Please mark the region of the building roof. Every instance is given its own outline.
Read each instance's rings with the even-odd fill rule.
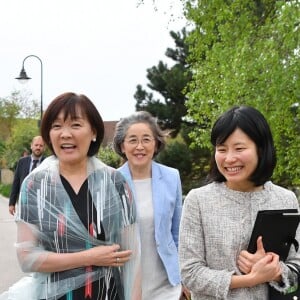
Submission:
[[[103,146],[101,147],[106,147],[111,145],[112,144],[115,128],[118,121],[104,121],[104,127],[105,129],[103,141],[101,145]]]

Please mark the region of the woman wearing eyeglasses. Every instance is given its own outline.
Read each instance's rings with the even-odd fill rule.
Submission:
[[[154,299],[158,300],[173,299],[179,300],[181,292],[181,281],[178,260],[178,236],[182,205],[182,195],[181,182],[178,170],[158,163],[153,160],[156,155],[164,148],[166,134],[159,127],[154,117],[146,111],[140,111],[120,120],[116,127],[113,143],[114,149],[126,162],[119,169],[131,185],[135,195],[141,236],[142,285],[142,300]]]

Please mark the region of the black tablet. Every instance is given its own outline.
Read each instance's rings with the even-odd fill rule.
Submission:
[[[287,258],[290,248],[293,243],[297,252],[298,248],[298,243],[295,239],[296,232],[300,219],[300,215],[296,209],[283,209],[281,210],[263,210],[258,212],[252,233],[247,250],[251,253],[255,253],[257,248],[257,240],[259,236],[262,236],[263,245],[266,252],[273,252],[279,255],[281,260],[283,261]]]

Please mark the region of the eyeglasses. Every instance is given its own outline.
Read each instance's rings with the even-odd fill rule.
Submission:
[[[125,139],[125,142],[130,145],[132,146],[136,146],[140,143],[145,146],[150,145],[155,139],[152,137],[144,137],[141,139],[140,140],[136,137],[130,137],[132,138]]]

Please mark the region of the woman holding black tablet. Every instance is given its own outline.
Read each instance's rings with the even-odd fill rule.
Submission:
[[[289,269],[286,263],[290,262],[300,266],[300,253],[296,253],[295,248],[291,247],[286,261],[281,261],[278,253],[266,252],[264,248],[264,242],[260,236],[257,240],[257,249],[255,253],[251,253],[246,250],[248,245],[257,214],[259,210],[292,209],[299,210],[298,200],[293,192],[274,184],[270,180],[276,164],[276,154],[271,131],[267,122],[263,115],[254,108],[246,106],[240,106],[232,108],[219,117],[212,128],[211,141],[214,151],[207,185],[190,191],[185,199],[180,227],[179,246],[179,255],[181,272],[183,284],[191,291],[192,299],[208,300],[213,299],[269,299],[269,285],[280,292],[288,291],[297,281],[297,275]],[[300,230],[296,234],[296,239],[300,242]]]

